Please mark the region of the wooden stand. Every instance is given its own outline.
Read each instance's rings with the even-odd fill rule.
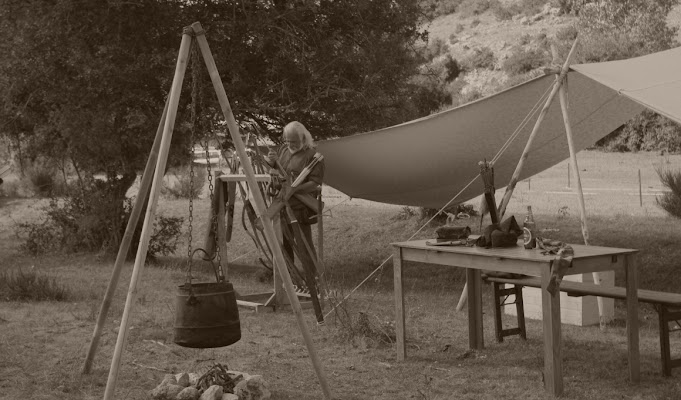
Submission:
[[[267,292],[242,295],[237,295],[237,302],[239,306],[250,308],[257,312],[268,310],[275,311],[277,307],[282,308],[290,308],[291,304],[286,293],[281,275],[277,268],[273,268],[273,291]],[[221,175],[217,177],[216,198],[221,198],[218,209],[218,240],[222,249],[232,236],[225,233],[231,231],[232,227],[227,226],[225,230],[223,224],[226,216],[224,203],[235,204],[236,191],[228,190],[229,183],[237,183],[246,182],[246,176],[242,174],[232,175]],[[311,295],[304,293],[296,293],[303,309],[312,308]],[[321,192],[319,196],[318,223],[318,238],[323,238],[322,210]],[[282,241],[282,233],[279,218],[272,220],[278,240]],[[258,182],[270,182],[270,175],[264,174],[256,174],[254,179]],[[207,234],[205,248],[212,248],[212,237]],[[320,260],[322,253],[323,241],[319,240],[318,244]]]
[[[152,226],[166,165],[179,102],[180,94],[192,43],[197,44],[206,65],[239,158],[244,161],[243,166],[246,180],[252,188],[257,186],[254,170],[249,161],[244,144],[239,134],[239,130],[202,27],[198,22],[184,28],[174,76],[168,100],[167,112],[162,119],[163,129],[157,153],[155,145],[150,156],[145,174],[150,177],[151,165],[155,163],[148,204],[124,310],[115,347],[103,400],[113,399],[122,357],[129,330],[128,324],[138,291],[137,286],[144,268]],[[265,236],[272,247],[276,266],[282,276],[287,295],[321,387],[325,399],[330,400],[332,396],[324,371],[302,312],[301,306],[294,292],[293,284],[286,268],[283,254],[275,235],[271,221],[265,217],[263,223]],[[255,210],[258,215],[263,215],[266,210],[265,204],[260,192],[256,190],[253,194]],[[221,208],[224,216],[224,201]]]

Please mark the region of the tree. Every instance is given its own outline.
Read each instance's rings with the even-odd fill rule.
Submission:
[[[0,111],[1,130],[31,158],[68,159],[84,188],[99,174],[105,175],[103,191],[121,205],[111,213],[110,232],[117,238],[124,197],[146,160],[172,79],[183,26],[199,20],[204,28],[238,121],[246,127],[257,126],[259,133],[279,137],[280,128],[290,120],[301,120],[319,137],[339,136],[393,124],[427,114],[439,106],[424,89],[411,83],[421,59],[416,46],[427,37],[420,27],[421,13],[416,0],[299,1],[289,0],[26,0],[0,0],[0,31],[7,40],[0,44],[0,85],[3,95]],[[222,129],[219,123],[222,117],[203,65],[198,73],[188,70],[187,80],[200,80],[197,98],[203,135]],[[182,164],[189,156],[190,84],[184,87],[169,161]]]

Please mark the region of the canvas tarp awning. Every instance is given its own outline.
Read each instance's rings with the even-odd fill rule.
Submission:
[[[478,162],[484,159],[491,160],[535,106],[542,107],[544,102],[541,98],[546,95],[555,81],[554,74],[540,77],[478,101],[410,122],[373,132],[319,142],[318,149],[324,156],[326,165],[325,183],[352,197],[393,204],[439,208],[446,204],[479,174]],[[568,75],[567,85],[570,119],[576,149],[580,150],[592,145],[647,107],[681,123],[681,47],[638,58],[614,62],[574,65]],[[520,177],[526,179],[570,157],[559,100],[555,98],[536,136]],[[536,111],[517,137],[495,164],[495,183],[499,189],[508,183],[539,115]],[[476,181],[460,194],[453,205],[473,198],[483,193],[483,182]]]

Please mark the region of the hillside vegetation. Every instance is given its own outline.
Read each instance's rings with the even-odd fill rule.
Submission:
[[[433,19],[426,27],[429,33],[427,51],[430,61],[424,68],[440,79],[435,85],[440,85],[451,99],[451,104],[443,105],[443,109],[462,104],[487,96],[542,74],[545,67],[562,63],[572,42],[579,36],[580,43],[572,63],[611,61],[635,57],[679,46],[679,27],[681,23],[681,8],[676,0],[618,2],[613,0],[596,2],[565,0],[554,1],[532,0],[451,0],[447,1],[425,1],[426,10]],[[647,111],[618,130],[599,143],[605,150],[620,151],[656,151],[681,152],[681,126],[652,112]],[[551,46],[556,46],[560,59],[552,61]]]

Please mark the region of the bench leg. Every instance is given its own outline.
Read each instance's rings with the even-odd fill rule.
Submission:
[[[495,333],[496,339],[499,343],[503,342],[503,336],[502,331],[503,331],[501,311],[502,304],[503,300],[499,293],[500,291],[500,283],[495,282],[493,284],[494,319],[495,319]]]
[[[503,283],[493,282],[493,299],[495,323],[495,334],[497,342],[503,342],[503,338],[507,336],[517,335],[526,340],[526,334],[524,312],[524,307],[522,293],[522,286],[514,285],[513,288],[502,288]],[[516,304],[517,322],[517,328],[513,328],[504,330],[502,320],[502,306],[511,304]],[[506,303],[505,301],[509,295],[514,295],[514,303]]]
[[[673,331],[681,331],[681,328],[677,329],[669,329],[669,322],[678,322],[681,318],[681,310],[671,310],[664,305],[660,305],[658,310],[659,318],[659,330],[660,342],[661,360],[662,374],[665,376],[671,376],[672,368],[681,367],[681,359],[671,359],[671,351],[669,335]]]
[[[520,331],[520,336],[523,340],[527,340],[525,322],[524,310],[523,293],[522,294],[523,287],[516,285],[514,287],[516,292],[515,297],[516,310],[517,314],[518,327]]]
[[[667,307],[660,305],[659,310],[659,328],[660,344],[661,358],[662,374],[665,376],[671,376],[671,353],[669,335],[669,327],[667,315],[668,313]]]

